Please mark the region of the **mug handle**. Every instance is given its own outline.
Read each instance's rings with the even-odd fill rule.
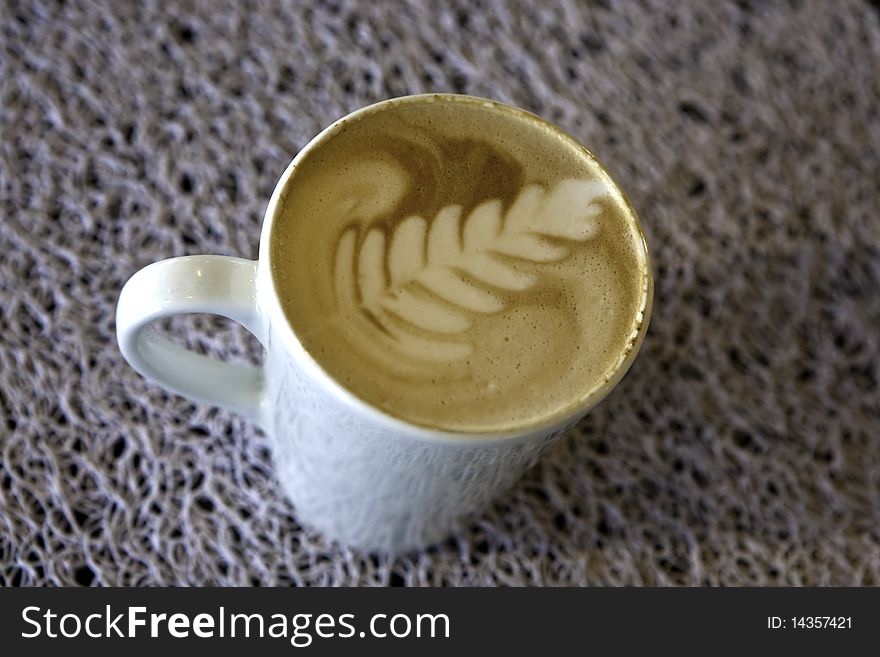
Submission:
[[[266,346],[263,323],[258,312],[256,286],[257,262],[225,256],[202,255],[171,258],[148,265],[133,275],[122,289],[117,306],[116,319],[117,339],[123,356],[141,375],[171,391],[201,402],[206,402],[240,413],[259,426],[263,425],[265,402],[264,369],[220,362],[184,349],[161,336],[150,324],[160,319],[177,314],[206,312],[221,315],[239,322]]]

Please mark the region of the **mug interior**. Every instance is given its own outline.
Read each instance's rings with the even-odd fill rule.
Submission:
[[[267,208],[260,243],[261,293],[272,316],[272,328],[281,335],[283,343],[316,379],[316,383],[330,390],[334,395],[375,420],[424,438],[445,440],[465,437],[493,441],[498,439],[519,437],[551,431],[583,415],[609,393],[630,367],[643,341],[650,318],[653,298],[653,277],[651,260],[643,230],[637,214],[623,191],[611,177],[606,168],[589,150],[557,126],[525,110],[483,98],[453,94],[424,94],[386,100],[360,109],[338,120],[323,130],[297,154],[278,181]],[[300,165],[320,150],[322,146],[351,123],[366,115],[401,106],[436,102],[467,103],[480,106],[489,111],[513,113],[536,123],[571,141],[598,167],[607,184],[619,194],[638,234],[636,241],[644,277],[635,329],[614,367],[607,371],[604,383],[591,391],[574,406],[567,406],[537,422],[525,422],[511,429],[488,433],[429,428],[392,415],[360,398],[339,382],[305,348],[283,309],[273,262],[273,243],[283,200],[292,185]]]

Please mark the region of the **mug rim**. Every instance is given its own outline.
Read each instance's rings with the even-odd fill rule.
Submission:
[[[587,147],[561,127],[527,110],[495,100],[470,95],[447,93],[425,93],[390,98],[365,106],[343,116],[321,130],[294,156],[276,183],[265,212],[260,236],[258,270],[258,303],[264,312],[271,313],[270,325],[277,326],[279,320],[285,327],[279,329],[285,348],[308,373],[309,377],[330,394],[373,421],[416,438],[471,445],[526,439],[547,434],[580,419],[607,396],[628,371],[639,351],[646,335],[652,312],[654,280],[652,259],[642,224],[628,197],[602,162]],[[626,346],[627,353],[606,376],[606,380],[583,397],[536,422],[524,422],[519,426],[501,431],[461,431],[424,426],[398,417],[362,399],[340,383],[317,361],[301,342],[281,303],[272,267],[270,242],[275,221],[281,207],[281,200],[298,165],[346,124],[363,116],[395,106],[437,101],[481,104],[489,109],[517,114],[551,129],[569,140],[594,161],[611,186],[620,196],[632,218],[637,234],[638,249],[646,267],[639,311],[641,319],[638,329]],[[265,308],[266,301],[271,301],[271,308]]]

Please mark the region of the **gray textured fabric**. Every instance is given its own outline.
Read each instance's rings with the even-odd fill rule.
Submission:
[[[880,410],[877,397],[880,332],[880,15],[868,2],[339,2],[319,3],[8,3],[0,12],[0,460],[0,583],[206,584],[877,584],[880,577]],[[302,530],[273,478],[266,437],[235,416],[167,394],[142,380],[123,361],[115,345],[113,312],[119,289],[134,270],[163,257],[204,252],[255,257],[261,217],[273,185],[291,157],[322,127],[351,110],[390,96],[437,90],[468,92],[520,105],[562,125],[603,158],[640,212],[656,259],[656,312],[642,354],[620,387],[486,515],[441,546],[393,561],[349,551]],[[259,346],[228,322],[200,316],[170,323],[165,330],[200,352],[241,362],[259,361]]]

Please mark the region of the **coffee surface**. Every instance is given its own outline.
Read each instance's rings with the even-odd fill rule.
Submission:
[[[509,430],[535,425],[572,409],[605,383],[626,357],[641,326],[647,280],[643,241],[631,208],[592,156],[564,132],[528,114],[488,101],[463,97],[434,96],[392,103],[341,122],[296,166],[281,196],[270,242],[273,276],[285,313],[304,348],[335,380],[357,396],[396,417],[421,425],[444,430],[481,433]]]

